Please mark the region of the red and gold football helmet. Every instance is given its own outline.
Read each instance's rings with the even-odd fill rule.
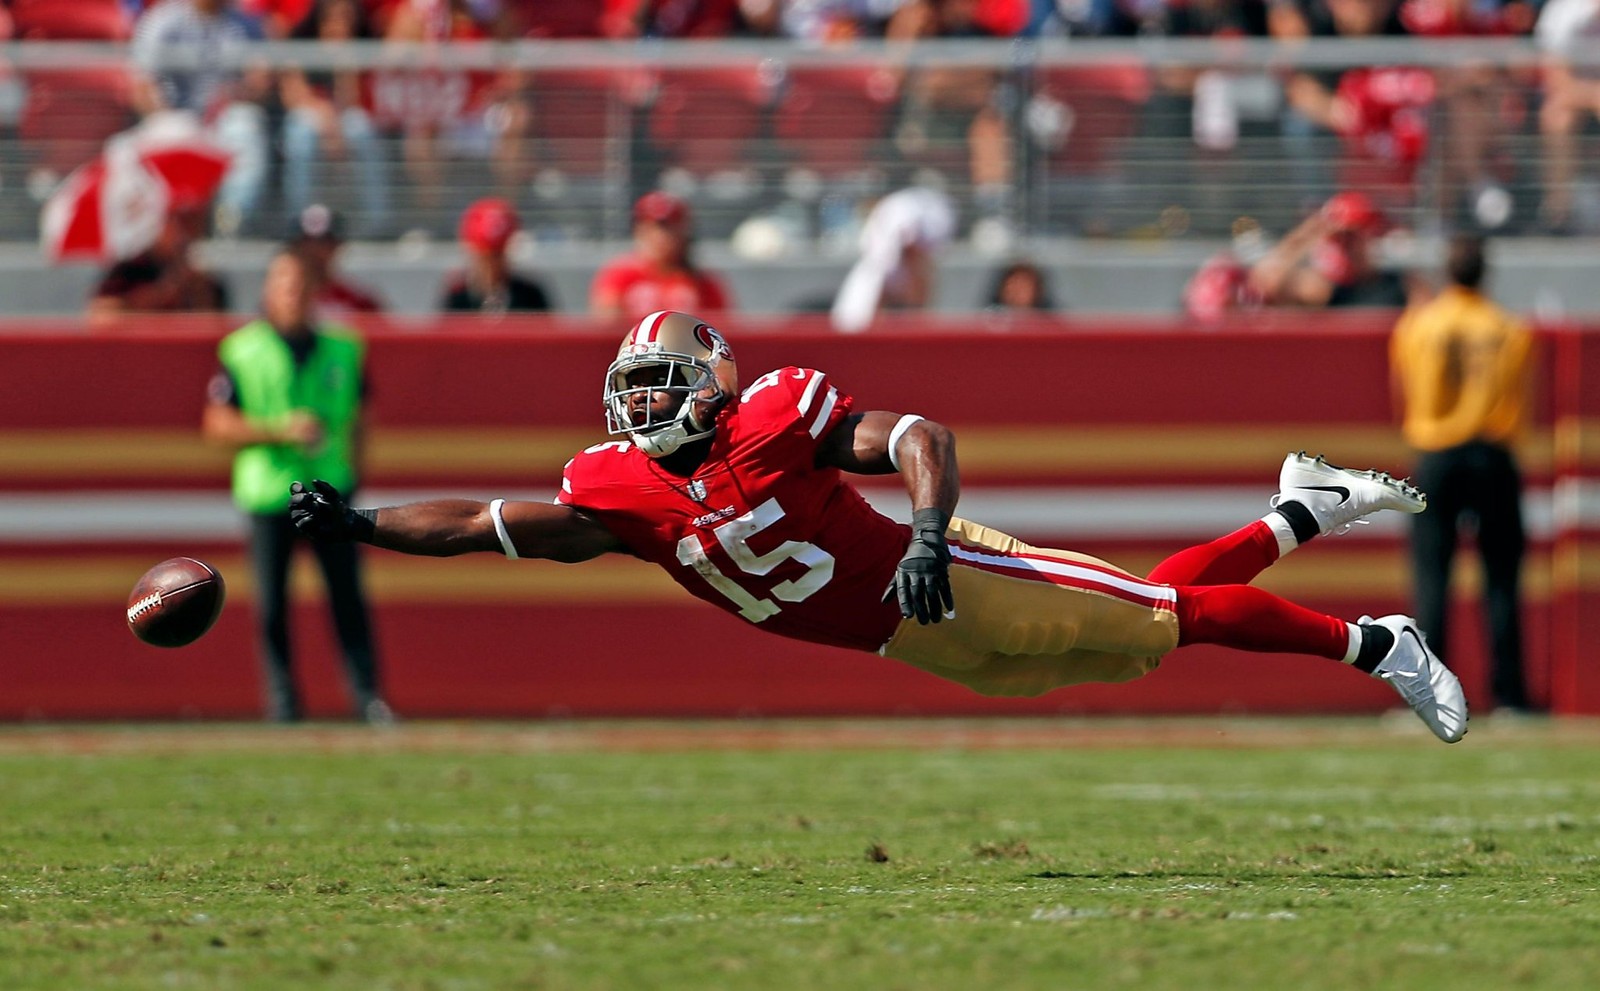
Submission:
[[[672,454],[684,444],[711,436],[719,409],[738,392],[737,367],[730,347],[718,331],[696,316],[676,311],[659,311],[646,316],[628,332],[606,374],[604,396],[608,430],[612,436],[626,434],[648,456],[658,458]],[[679,398],[660,410],[652,409],[651,397],[665,391]],[[647,376],[636,374],[646,369],[653,373]]]

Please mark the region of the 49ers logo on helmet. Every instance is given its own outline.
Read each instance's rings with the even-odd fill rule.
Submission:
[[[733,356],[730,348],[720,333],[706,323],[699,323],[694,328],[693,335],[700,344],[713,354],[720,358],[732,360]]]

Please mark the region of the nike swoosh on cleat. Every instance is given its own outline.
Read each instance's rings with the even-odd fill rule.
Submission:
[[[1404,637],[1409,636],[1416,644],[1420,650],[1420,661],[1418,669],[1413,675],[1417,680],[1428,687],[1430,696],[1432,687],[1431,667],[1426,647],[1421,638],[1416,631],[1408,627],[1402,630],[1400,636]]]
[[[1322,491],[1335,493],[1339,495],[1341,504],[1350,498],[1350,489],[1340,486],[1322,486],[1306,485],[1297,487],[1299,488],[1311,491]]]
[[[1422,663],[1425,673],[1428,666],[1428,653],[1426,647],[1419,634],[1408,626],[1401,631],[1401,636],[1409,636],[1414,640],[1421,651]]]

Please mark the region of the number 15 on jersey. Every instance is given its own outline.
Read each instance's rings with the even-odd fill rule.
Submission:
[[[775,499],[770,499],[749,512],[717,526],[712,532],[723,549],[744,574],[759,577],[768,575],[783,562],[792,560],[808,568],[802,576],[774,584],[770,595],[783,602],[801,602],[826,585],[833,577],[835,561],[832,555],[811,543],[789,540],[765,554],[758,554],[749,545],[750,538],[783,519],[785,514]],[[778,603],[757,596],[733,578],[723,574],[709,558],[698,534],[682,537],[677,546],[677,557],[682,564],[691,567],[713,587],[737,606],[742,617],[753,623],[759,623],[779,613],[782,607]]]

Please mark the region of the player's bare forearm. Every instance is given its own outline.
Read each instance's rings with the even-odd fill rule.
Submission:
[[[378,509],[370,542],[379,547],[415,555],[450,556],[479,551],[505,552],[489,503],[468,500],[440,499]],[[613,536],[590,517],[570,507],[543,503],[505,502],[501,508],[501,521],[518,557],[577,563],[623,548]]]
[[[569,505],[545,503],[437,499],[375,509],[349,507],[340,493],[325,480],[313,479],[309,485],[298,480],[290,485],[289,516],[297,531],[317,542],[359,541],[407,554],[444,557],[479,551],[495,551],[514,558],[536,558],[567,562],[585,561],[611,551],[628,550],[595,517]]]
[[[376,546],[409,554],[427,556],[453,556],[476,551],[499,551],[500,544],[487,503],[456,499],[438,499],[378,509],[370,542]]]
[[[959,498],[960,487],[954,436],[949,429],[938,423],[924,419],[912,424],[898,440],[897,451],[902,476],[914,511],[925,509],[939,509],[948,520],[953,514]]]

